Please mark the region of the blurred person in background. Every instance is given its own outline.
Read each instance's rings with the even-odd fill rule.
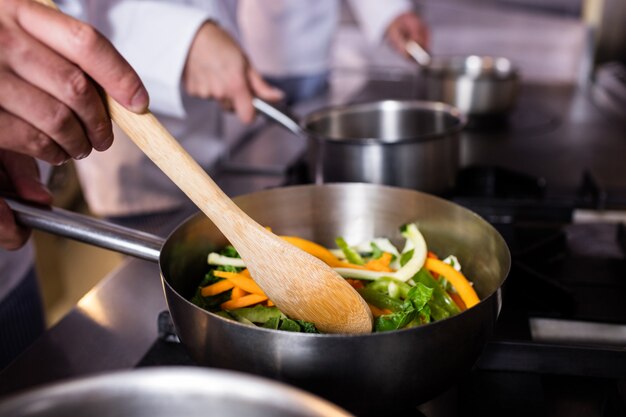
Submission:
[[[331,50],[333,41],[340,23],[341,5],[340,0],[239,0],[239,23],[243,45],[248,53],[253,64],[271,84],[285,92],[288,104],[292,104],[312,97],[324,91],[327,85],[331,60]],[[373,46],[386,39],[392,48],[401,55],[406,56],[405,45],[408,40],[414,40],[427,49],[430,42],[429,28],[415,11],[411,2],[407,0],[351,0],[347,2],[365,38]]]
[[[92,23],[105,34],[137,70],[150,92],[153,112],[209,174],[214,174],[217,162],[227,152],[221,109],[234,110],[242,123],[249,123],[255,115],[251,100],[254,95],[272,102],[283,98],[282,89],[289,91],[289,99],[309,97],[324,86],[328,71],[328,57],[334,31],[339,27],[339,0],[257,0],[181,0],[159,1],[127,0],[63,0],[75,15]],[[190,205],[187,198],[123,133],[116,130],[117,140],[108,153],[94,156],[76,164],[87,202],[94,213],[130,227],[153,231],[164,221]],[[352,0],[351,4],[369,39],[377,43],[385,37],[401,52],[407,39],[414,39],[427,45],[428,31],[407,0]],[[247,46],[253,57],[251,62],[238,44],[240,24]],[[271,77],[278,89],[271,88],[256,72],[257,64],[265,75]],[[296,94],[291,86],[294,78],[300,92]]]
[[[102,151],[108,148],[113,140],[111,121],[93,79],[109,94],[130,110],[143,113],[148,105],[148,95],[136,73],[108,41],[89,26],[30,0],[0,0],[0,192],[40,204],[50,204],[53,198],[42,182],[39,168],[34,157],[57,166],[71,159],[85,158],[94,149]],[[45,323],[34,264],[33,246],[28,243],[29,231],[17,225],[13,214],[5,201],[0,199],[0,370],[4,367],[44,331]]]
[[[151,110],[171,133],[210,175],[226,147],[223,135],[222,114],[220,108],[234,111],[244,124],[252,121],[255,113],[252,104],[252,97],[257,96],[270,101],[282,99],[282,93],[268,85],[251,66],[246,56],[237,43],[236,1],[196,0],[147,1],[139,0],[63,0],[68,10],[78,17],[92,23],[106,35],[140,74],[151,96]],[[152,230],[161,226],[166,219],[190,205],[188,198],[120,131],[116,130],[116,140],[109,152],[91,157],[76,164],[85,197],[92,212],[120,224],[139,229]]]

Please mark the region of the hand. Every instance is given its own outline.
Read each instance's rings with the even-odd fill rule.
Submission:
[[[22,199],[49,205],[52,201],[52,196],[40,181],[38,166],[32,157],[0,149],[0,190],[12,192]],[[0,199],[0,247],[9,250],[16,250],[25,243],[30,235],[30,231],[17,225],[12,211],[4,200]]]
[[[0,147],[32,156],[58,165],[72,158],[86,157],[92,149],[105,150],[111,145],[113,138],[111,122],[104,103],[98,92],[97,83],[112,97],[129,109],[138,112],[144,112],[148,104],[148,95],[140,79],[130,66],[106,39],[90,26],[31,0],[0,0]]]
[[[428,27],[417,14],[412,11],[408,11],[397,16],[388,26],[386,32],[386,36],[392,47],[402,55],[409,58],[409,56],[405,49],[405,44],[410,40],[414,40],[425,49],[428,50],[430,43],[430,35]]]
[[[251,66],[247,58],[240,48],[228,33],[212,22],[206,22],[198,31],[189,52],[183,76],[183,83],[185,90],[189,95],[202,98],[211,98],[217,100],[227,110],[234,109],[239,118],[245,123],[249,123],[253,120],[255,113],[251,100],[255,96],[270,101],[276,101],[282,99],[283,93],[267,84]]]

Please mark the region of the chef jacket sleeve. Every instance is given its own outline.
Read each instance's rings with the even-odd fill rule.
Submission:
[[[199,27],[207,20],[219,21],[226,18],[218,2],[208,2],[201,8],[177,2],[138,0],[60,0],[59,5],[69,13],[92,24],[108,38],[139,74],[150,95],[150,107],[153,111],[167,115],[181,118],[185,116],[181,86],[181,80],[189,49]]]
[[[380,43],[383,39],[388,25],[399,15],[414,8],[409,0],[350,0],[349,3],[354,14],[362,30],[369,41],[373,43]]]

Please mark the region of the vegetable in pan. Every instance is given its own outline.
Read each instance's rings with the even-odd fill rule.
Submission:
[[[459,261],[453,255],[442,260],[427,249],[427,245],[416,224],[412,223],[402,227],[401,232],[406,241],[401,253],[387,238],[376,238],[352,247],[341,236],[336,239],[337,249],[331,250],[300,237],[281,236],[287,241],[330,265],[354,287],[369,305],[375,318],[374,331],[379,332],[414,327],[453,316],[475,305],[480,301],[470,282],[462,275]],[[207,260],[210,267],[191,301],[198,306],[226,318],[250,325],[279,330],[310,333],[318,333],[313,323],[290,319],[278,309],[254,281],[241,258],[232,246],[228,246],[219,253],[210,253]]]

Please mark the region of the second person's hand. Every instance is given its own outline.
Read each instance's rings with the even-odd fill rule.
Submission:
[[[386,38],[393,48],[400,54],[408,58],[410,58],[406,50],[406,45],[407,41],[415,41],[425,49],[428,50],[430,45],[430,32],[428,27],[419,15],[412,11],[408,11],[397,16],[388,26],[386,32]]]
[[[253,120],[255,113],[251,100],[255,96],[270,101],[280,100],[283,96],[281,91],[270,86],[262,78],[250,64],[246,56],[241,49],[228,33],[213,22],[205,22],[198,31],[189,52],[183,75],[183,85],[187,94],[196,97],[213,99],[219,102],[224,109],[233,110],[244,123],[249,123]]]

